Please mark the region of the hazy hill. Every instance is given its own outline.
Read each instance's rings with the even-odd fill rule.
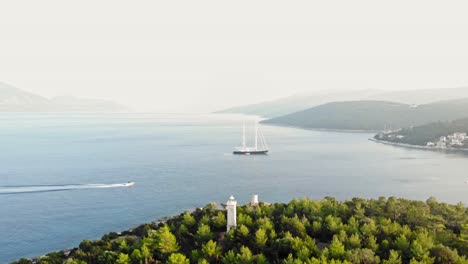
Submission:
[[[79,98],[71,96],[58,96],[60,97],[55,97],[50,100],[55,106],[64,111],[81,112],[81,111],[92,112],[117,112],[129,110],[126,107],[113,101],[97,99],[87,99]]]
[[[319,129],[356,130],[380,130],[393,128],[394,129],[403,127],[416,126],[438,121],[448,121],[468,117],[468,99],[459,99],[457,100],[450,100],[422,105],[416,107],[406,104],[381,101],[365,101],[337,102],[329,103],[294,113],[264,121],[263,123]]]
[[[41,111],[52,111],[53,107],[52,103],[48,99],[16,88],[10,85],[0,82],[0,112],[18,112]]]
[[[461,98],[468,98],[468,87],[460,87],[458,88],[439,88],[433,89],[413,90],[384,92],[375,94],[369,97],[368,99],[373,100],[380,100],[397,102],[411,104],[426,104],[439,101],[446,100],[453,100]]]
[[[263,116],[271,118],[307,109],[311,107],[330,102],[337,101],[359,100],[379,92],[374,90],[359,90],[357,91],[339,91],[319,93],[311,95],[309,94],[296,95],[251,105],[241,106],[227,109],[217,112],[220,113],[238,113]]]
[[[406,104],[416,104],[414,105],[426,104],[443,100],[450,100],[460,98],[468,98],[468,87],[463,87],[459,88],[451,88],[429,89],[417,90],[395,91],[367,90],[345,91],[324,92],[314,94],[298,95],[256,104],[231,108],[219,112],[222,113],[238,113],[258,115],[271,118],[280,116],[307,109],[316,106],[327,103],[339,101],[356,101],[361,100],[388,101]]]
[[[0,112],[111,112],[126,111],[127,107],[114,102],[105,100],[89,99],[84,99],[66,96],[67,97],[57,97],[50,99],[31,93],[22,90],[10,85],[0,82]]]

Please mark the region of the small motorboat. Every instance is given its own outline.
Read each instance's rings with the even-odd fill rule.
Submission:
[[[122,184],[126,187],[131,187],[135,185],[135,182],[130,182]]]

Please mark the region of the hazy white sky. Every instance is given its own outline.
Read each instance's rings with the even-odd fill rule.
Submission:
[[[0,80],[32,92],[46,96],[65,95],[112,99],[141,110],[168,111],[209,111],[246,103],[250,103],[297,93],[328,89],[360,89],[364,88],[395,89],[411,89],[468,86],[468,3],[464,1],[209,1],[97,1],[34,0],[30,1],[1,1],[0,6]]]

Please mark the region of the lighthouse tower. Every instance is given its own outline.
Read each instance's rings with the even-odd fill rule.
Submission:
[[[233,196],[231,195],[229,199],[226,204],[227,216],[227,232],[228,234],[231,228],[235,228],[237,224],[236,223],[236,212],[237,202]]]

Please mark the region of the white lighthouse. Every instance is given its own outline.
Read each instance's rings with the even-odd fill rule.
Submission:
[[[235,228],[237,224],[236,223],[236,212],[237,202],[233,196],[231,195],[229,199],[226,204],[227,216],[227,233],[229,232],[231,228]]]

